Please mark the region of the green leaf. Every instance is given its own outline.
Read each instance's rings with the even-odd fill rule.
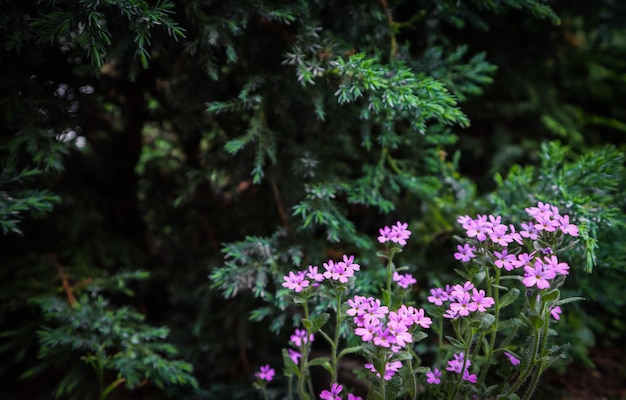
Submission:
[[[461,341],[451,336],[445,336],[445,337],[450,343],[450,344],[459,349],[465,349],[466,346],[465,346],[464,342]]]
[[[568,297],[570,298],[561,299],[556,302],[555,305],[561,305],[569,303],[578,301],[582,301],[586,300],[586,298],[580,297]]]
[[[327,370],[330,374],[333,374],[333,370],[330,361],[329,357],[319,357],[309,361],[307,365],[308,367],[317,366],[321,366]]]
[[[428,337],[428,334],[422,331],[415,331],[417,332],[413,333],[413,342],[416,343],[417,343],[423,340]]]
[[[330,314],[326,313],[323,313],[316,315],[310,320],[306,319],[302,319],[302,323],[309,333],[314,333],[318,331],[322,327],[326,324],[330,317]]]
[[[558,299],[560,295],[560,291],[558,289],[554,289],[542,295],[542,300],[547,303],[553,302],[557,300]]]
[[[294,361],[290,357],[287,349],[283,349],[282,352],[283,361],[284,367],[284,375],[287,377],[291,377],[295,375],[295,376],[300,377],[300,372],[298,367]]]
[[[344,356],[348,354],[355,353],[361,351],[363,348],[362,344],[358,346],[356,346],[345,348],[338,354],[337,358],[338,360],[342,358]]]
[[[499,299],[500,307],[501,308],[503,308],[513,303],[518,297],[520,293],[520,290],[516,288],[512,288],[505,294]]]

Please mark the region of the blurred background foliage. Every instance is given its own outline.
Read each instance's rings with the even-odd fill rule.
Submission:
[[[107,396],[111,398],[254,398],[249,382],[259,363],[277,362],[297,315],[275,297],[284,271],[353,253],[364,267],[362,292],[376,292],[380,261],[375,257],[377,228],[399,220],[407,221],[414,235],[401,260],[420,278],[414,301],[422,301],[428,288],[452,280],[457,215],[494,212],[516,222],[535,201],[549,201],[571,214],[583,230],[579,250],[568,259],[574,269],[568,290],[589,300],[566,310],[558,333],[573,344],[572,356],[592,369],[589,350],[595,346],[619,348],[626,331],[624,297],[624,135],[626,131],[626,3],[618,1],[551,0],[309,1],[144,1],[7,1],[0,12],[0,159],[1,299],[0,306],[2,398],[86,398]]]

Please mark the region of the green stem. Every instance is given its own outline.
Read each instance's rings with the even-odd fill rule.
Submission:
[[[298,378],[298,392],[301,399],[305,399],[305,384],[308,379],[307,365],[308,363],[308,354],[310,350],[310,341],[309,339],[310,335],[309,331],[305,326],[306,334],[306,341],[303,341],[301,348],[302,356],[300,362],[300,375]],[[304,302],[303,305],[305,319],[309,320],[309,312],[308,303]]]
[[[524,370],[520,374],[516,382],[509,389],[505,394],[504,397],[508,396],[515,392],[526,380],[528,376],[532,371],[536,361],[542,335],[540,330],[536,330],[533,340],[532,358]]]
[[[500,283],[501,270],[496,267],[495,283],[487,287],[489,288],[493,286],[492,291],[492,295],[494,299],[495,305],[494,315],[495,319],[493,324],[491,328],[491,335],[487,352],[485,365],[482,370],[479,378],[476,385],[477,387],[481,387],[487,375],[487,373],[490,368],[497,332],[499,321],[500,302],[499,301],[499,291],[498,287]]]
[[[336,323],[334,339],[332,345],[331,360],[332,374],[331,383],[337,382],[337,377],[338,371],[337,365],[339,360],[337,356],[337,351],[339,339],[340,329],[342,318],[341,304],[342,300],[342,292],[337,289],[336,301],[337,299],[336,319]]]
[[[439,316],[439,323],[438,342],[437,357],[437,361],[436,365],[440,366],[442,361],[443,337],[443,316]]]
[[[544,355],[547,344],[550,317],[549,319],[549,312],[546,308],[546,304],[542,304],[542,311],[544,318],[544,325],[543,323],[541,342],[538,354],[533,361],[535,362],[542,359]],[[539,379],[542,374],[542,367],[543,361],[539,361],[538,367],[534,369],[534,374],[530,384],[528,387],[523,400],[527,400],[531,398],[534,392],[539,381]]]
[[[387,268],[386,296],[382,296],[384,297],[386,301],[386,306],[391,307],[391,286],[393,274],[392,271],[392,267],[393,263],[392,262],[394,253],[393,249],[392,249],[388,259]]]

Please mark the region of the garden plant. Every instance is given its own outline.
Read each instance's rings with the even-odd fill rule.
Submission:
[[[300,324],[289,341],[293,348],[283,350],[284,372],[289,384],[288,398],[318,399],[311,383],[309,367],[321,366],[329,372],[332,387],[318,394],[321,399],[341,399],[342,386],[338,381],[338,367],[342,356],[358,353],[367,361],[363,367],[371,372],[368,399],[427,398],[531,398],[542,374],[567,351],[568,344],[557,345],[550,325],[560,319],[561,306],[580,299],[575,297],[562,298],[559,290],[570,270],[569,265],[559,260],[559,255],[575,248],[576,242],[568,239],[579,236],[578,227],[555,206],[539,202],[536,207],[525,208],[530,219],[517,227],[503,223],[501,216],[483,215],[458,217],[468,236],[453,256],[465,265],[459,272],[462,282],[431,289],[426,308],[418,308],[408,289],[417,282],[410,273],[400,273],[408,267],[397,267],[393,260],[412,235],[405,222],[381,228],[378,240],[386,248],[377,254],[386,261],[386,276],[379,298],[359,296],[359,265],[352,256],[344,255],[341,261],[328,260],[321,268],[311,265],[305,270],[289,272],[282,285],[292,292],[278,294],[290,297],[294,304],[302,307]],[[430,331],[437,346],[431,366],[425,366],[415,345],[429,336]],[[315,337],[326,339],[330,356],[310,358],[311,345]],[[269,364],[261,367],[256,385],[267,396],[265,385],[273,380],[275,371]],[[313,304],[325,298],[334,312],[334,323],[329,323],[330,313],[313,313]],[[359,337],[357,346],[341,347],[341,335]],[[362,398],[349,392],[348,400]],[[498,374],[488,372],[497,368]],[[523,388],[523,397],[517,394]],[[355,342],[353,337],[346,342]]]
[[[0,12],[0,399],[126,400],[131,398],[193,400],[222,399],[438,399],[553,398],[576,389],[621,399],[624,368],[603,368],[608,354],[622,364],[626,314],[623,283],[626,279],[626,176],[624,152],[626,77],[626,2],[618,1],[556,0],[292,0],[158,0],[7,0]]]

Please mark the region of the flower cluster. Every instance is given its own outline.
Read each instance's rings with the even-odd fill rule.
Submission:
[[[551,248],[547,247],[533,252],[516,252],[506,248],[510,243],[515,242],[522,246],[524,239],[537,240],[542,233],[562,232],[562,234],[576,237],[580,234],[578,227],[570,223],[569,216],[560,214],[558,208],[549,204],[538,202],[537,207],[531,207],[524,209],[533,220],[521,223],[521,229],[518,233],[513,225],[505,225],[501,223],[501,217],[490,215],[478,215],[474,220],[467,215],[459,217],[458,221],[466,231],[467,236],[481,242],[493,243],[498,245],[502,248],[493,251],[493,263],[497,268],[512,271],[516,269],[523,269],[524,273],[522,282],[527,288],[548,289],[555,278],[569,274],[569,264],[559,261]],[[477,256],[477,248],[469,244],[456,246],[458,251],[453,255],[457,260],[468,262]]]
[[[521,224],[522,230],[516,232],[515,226],[502,224],[500,216],[487,215],[479,215],[474,219],[466,215],[458,218],[457,220],[464,228],[468,237],[474,238],[480,242],[488,240],[503,247],[507,247],[509,243],[516,242],[521,245],[524,237],[535,241],[539,236],[540,232],[554,232],[558,230],[570,236],[578,236],[579,232],[578,227],[570,223],[568,215],[560,216],[558,208],[552,205],[539,202],[537,207],[529,207],[524,210],[535,220],[527,222]],[[459,257],[465,254],[469,254],[465,257],[473,258],[473,249],[459,246]]]
[[[358,337],[359,335],[364,342],[372,342],[377,346],[389,348],[396,353],[412,341],[411,327],[420,325],[423,328],[429,328],[432,322],[431,318],[426,316],[423,309],[416,309],[411,306],[402,305],[397,311],[389,311],[387,306],[381,306],[380,300],[370,297],[358,296],[348,300],[348,304],[351,308],[347,309],[347,314],[354,317],[354,322],[356,326],[355,333]]]
[[[390,242],[399,244],[401,246],[405,246],[409,237],[410,237],[411,233],[408,229],[408,223],[403,223],[398,221],[396,224],[391,227],[387,226],[383,228],[379,229],[380,236],[378,238],[379,243],[383,243]]]
[[[311,333],[307,339],[307,331],[303,329],[295,329],[295,333],[290,336],[290,344],[299,348],[300,348],[304,345],[309,342],[314,342],[314,335]],[[302,358],[302,354],[298,351],[289,347],[288,352],[289,357],[293,360],[295,364],[299,363],[300,358]]]
[[[476,383],[478,377],[474,374],[469,373],[469,368],[472,364],[469,359],[465,360],[465,356],[464,353],[457,353],[453,355],[454,358],[448,362],[448,367],[445,369],[448,371],[454,372],[458,374],[462,374],[463,380],[468,381],[472,383]]]
[[[394,374],[399,371],[402,366],[402,361],[389,361],[385,364],[385,368],[384,379],[390,381]],[[372,363],[367,363],[363,365],[367,369],[376,374],[377,377],[380,378],[380,374]]]
[[[441,288],[437,288],[431,289],[431,296],[428,297],[428,301],[438,306],[442,306],[446,301],[448,307],[443,316],[450,319],[455,319],[459,317],[466,317],[472,312],[484,312],[489,308],[494,305],[495,301],[492,297],[487,296],[484,290],[476,288],[472,282],[466,281],[463,285],[457,284],[451,287],[448,284],[445,289]]]
[[[417,281],[412,275],[408,273],[404,274],[399,274],[396,270],[393,274],[393,281],[397,283],[399,287],[406,289],[413,285],[413,284],[417,283]]]
[[[337,281],[346,284],[350,278],[354,276],[354,272],[360,270],[360,265],[354,262],[354,256],[348,256],[344,255],[342,261],[337,262],[330,260],[322,265],[325,270],[323,273],[319,272],[319,267],[310,265],[307,271],[290,271],[288,275],[284,276],[282,286],[299,293],[309,287],[317,287],[323,280]]]

